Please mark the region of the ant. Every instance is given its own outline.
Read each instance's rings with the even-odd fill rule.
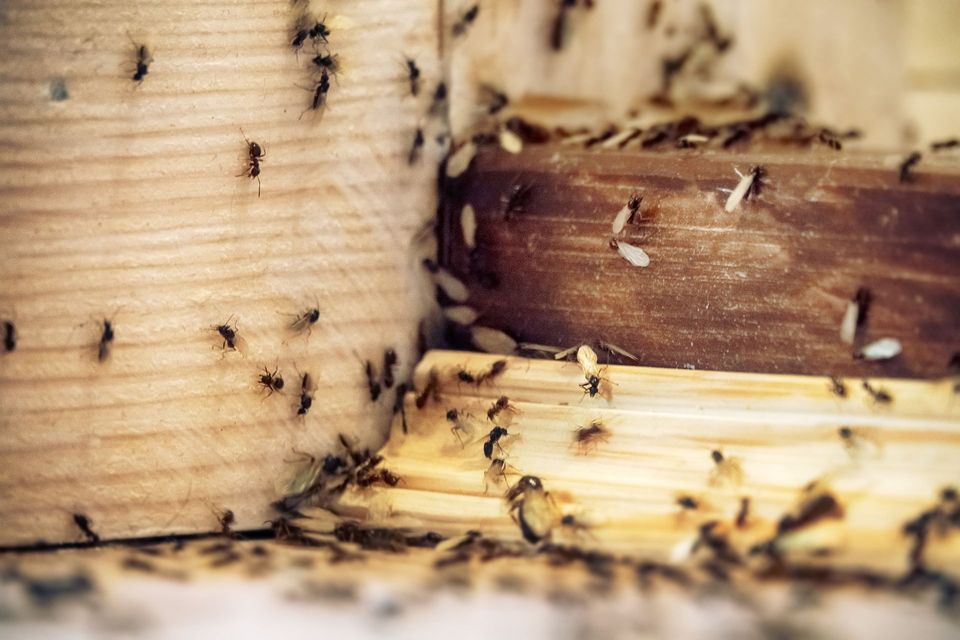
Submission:
[[[249,167],[236,177],[247,176],[252,179],[255,178],[258,180],[258,197],[260,197],[261,189],[260,175],[261,171],[260,163],[266,156],[260,144],[254,141],[250,141],[244,134],[244,138],[247,145]],[[241,133],[243,134],[242,128]]]
[[[13,322],[8,320],[3,321],[4,337],[3,342],[5,351],[10,352],[14,351],[16,347],[16,328]]]
[[[326,71],[335,76],[340,69],[339,56],[336,54],[327,54],[325,55],[318,55],[313,58],[312,61],[316,66],[322,70]]]
[[[452,423],[453,426],[450,429],[451,433],[456,436],[463,449],[464,445],[463,439],[460,434],[461,432],[466,434],[471,430],[468,424],[465,420],[466,416],[462,414],[456,409],[449,409],[446,414],[446,420]]]
[[[395,381],[394,374],[394,369],[398,361],[398,357],[396,351],[392,348],[387,348],[384,353],[383,370],[383,374],[382,378],[384,387],[388,389],[393,387]]]
[[[376,402],[380,397],[382,390],[380,383],[377,379],[377,373],[373,364],[370,360],[366,360],[364,364],[364,369],[371,401]]]
[[[136,70],[131,79],[138,84],[142,83],[146,75],[148,75],[149,66],[153,59],[146,44],[138,44],[131,38],[136,54]]]
[[[308,111],[312,110],[316,111],[322,109],[326,103],[327,94],[330,88],[329,73],[326,68],[322,68],[321,77],[313,91],[313,96],[311,104],[307,109],[302,112],[298,120]]]
[[[760,194],[763,187],[763,180],[766,176],[767,173],[764,167],[760,165],[756,165],[750,169],[749,173],[753,178],[753,179],[744,197],[744,201],[748,201],[751,195],[758,197]]]
[[[469,27],[477,18],[479,11],[479,4],[474,4],[462,14],[461,18],[452,26],[452,34],[456,37],[464,35]]]
[[[740,506],[735,521],[736,527],[743,529],[748,523],[751,501],[750,497],[746,496],[741,497]]]
[[[296,415],[305,415],[312,406],[313,399],[312,392],[316,390],[316,385],[309,373],[305,372],[302,376],[301,389],[300,404]]]
[[[96,532],[92,530],[91,521],[85,514],[75,513],[73,517],[74,522],[91,544],[98,544],[100,541],[100,537]]]
[[[695,511],[700,508],[700,503],[697,499],[692,496],[684,495],[677,498],[676,502],[682,509]]]
[[[910,172],[913,167],[921,160],[922,156],[920,152],[914,151],[899,165],[899,179],[900,183],[907,183],[912,181],[913,177]]]
[[[293,30],[294,36],[291,42],[291,46],[295,51],[299,51],[305,41],[309,38],[316,42],[321,40],[326,44],[331,31],[325,24],[326,17],[321,21],[315,21],[314,26],[307,28],[306,16],[302,16],[295,25]]]
[[[488,420],[493,421],[502,411],[509,411],[512,413],[518,412],[518,409],[510,405],[509,399],[507,396],[501,395],[490,408],[487,413]]]
[[[309,333],[312,329],[312,326],[319,320],[320,314],[319,308],[315,307],[309,309],[298,316],[290,326],[293,331],[298,332],[303,331],[305,328]]]
[[[418,126],[415,131],[414,139],[410,150],[408,154],[408,164],[411,165],[415,164],[419,158],[421,150],[424,146],[425,140],[423,128]]]
[[[408,431],[408,427],[404,403],[404,398],[408,389],[407,383],[403,382],[397,385],[394,405],[393,410],[393,415],[400,414],[402,430],[405,435]]]
[[[506,359],[501,359],[494,362],[488,371],[481,373],[476,376],[476,384],[478,386],[489,380],[492,380],[504,372],[508,363]]]
[[[456,375],[459,382],[471,384],[477,384],[477,380],[475,376],[469,372],[464,369],[459,369]]]
[[[407,69],[411,95],[416,96],[419,94],[420,84],[420,76],[421,72],[414,59],[409,57],[406,57],[405,61]]]
[[[239,338],[236,326],[230,326],[231,317],[224,324],[218,325],[215,328],[218,333],[223,339],[222,349],[237,350],[237,346],[239,342]]]
[[[439,384],[439,377],[435,368],[433,368],[429,371],[427,382],[422,392],[415,398],[415,405],[418,410],[422,410],[425,406],[431,395],[436,403],[440,401]]]
[[[273,392],[280,392],[284,386],[284,381],[282,377],[277,374],[277,368],[271,373],[267,368],[263,366],[264,374],[259,375],[259,384],[268,390],[269,394],[267,395],[272,395]]]
[[[231,527],[235,522],[235,515],[233,511],[228,509],[218,516],[218,521],[221,527],[221,534],[228,537],[233,537],[233,533]]]
[[[504,453],[503,449],[499,442],[502,437],[509,435],[508,430],[500,426],[496,426],[489,432],[488,439],[483,444],[483,449],[485,457],[492,460],[493,448],[495,444],[502,454]]]
[[[886,404],[893,402],[893,397],[885,389],[875,388],[865,380],[862,383],[863,388],[872,398],[876,402]]]
[[[711,458],[715,464],[715,468],[710,472],[709,483],[712,486],[718,486],[727,481],[734,485],[739,485],[742,483],[744,474],[739,458],[726,458],[722,452],[718,449],[711,450]]]
[[[604,427],[600,420],[595,420],[585,427],[581,427],[575,430],[574,437],[574,441],[577,445],[579,454],[586,454],[592,445],[594,449],[599,443],[608,441],[611,435],[610,431]]]
[[[111,321],[105,318],[102,323],[102,331],[98,347],[98,361],[103,362],[110,356],[110,347],[114,339],[114,332]]]
[[[828,387],[832,393],[839,397],[844,398],[847,396],[847,388],[845,383],[838,377],[831,376]]]

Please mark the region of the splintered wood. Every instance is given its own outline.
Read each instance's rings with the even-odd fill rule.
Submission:
[[[412,393],[406,404],[407,434],[398,420],[381,465],[402,478],[395,487],[350,489],[333,509],[340,514],[363,518],[368,525],[426,529],[453,536],[474,529],[503,540],[531,540],[523,524],[539,526],[543,540],[682,564],[707,560],[722,546],[738,563],[755,561],[808,562],[835,568],[856,568],[901,575],[918,566],[953,571],[960,569],[960,535],[948,533],[955,524],[930,525],[939,518],[960,518],[960,507],[950,489],[960,483],[960,401],[951,379],[938,382],[845,379],[687,371],[600,365],[600,373],[609,393],[593,397],[583,392],[584,370],[578,363],[508,357],[501,373],[478,382],[502,357],[433,351],[417,367],[414,383],[422,390],[433,372],[437,376],[439,397],[418,410]],[[524,500],[528,475],[539,480],[548,500],[533,524],[504,499]],[[919,520],[926,529],[921,543],[916,535]],[[873,394],[882,391],[890,400],[880,403]]]

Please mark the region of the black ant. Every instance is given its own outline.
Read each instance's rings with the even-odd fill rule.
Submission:
[[[428,399],[432,396],[435,402],[440,402],[439,383],[439,377],[435,368],[430,370],[426,384],[415,400],[415,405],[418,410],[422,410],[426,405]]]
[[[102,323],[102,331],[100,340],[98,346],[98,361],[103,362],[110,356],[110,347],[114,339],[114,332],[111,321],[105,318]]]
[[[306,16],[302,16],[295,25],[293,30],[294,36],[291,41],[291,46],[295,51],[299,50],[308,38],[312,39],[314,42],[321,41],[328,44],[328,37],[331,32],[324,23],[326,16],[323,21],[315,21],[314,26],[307,28]]]
[[[586,393],[592,398],[600,393],[600,389],[599,389],[602,378],[595,374],[590,374],[587,378],[585,382],[578,385]]]
[[[411,95],[416,96],[419,94],[420,84],[420,76],[421,72],[414,59],[407,57],[405,61],[407,69],[410,86]]]
[[[456,37],[465,34],[470,25],[476,20],[479,12],[479,4],[474,4],[462,14],[461,18],[452,26],[452,34]]]
[[[504,93],[488,85],[483,85],[482,89],[485,95],[487,106],[487,111],[489,115],[495,115],[504,109],[509,103],[509,97]]]
[[[575,430],[574,437],[574,441],[577,445],[579,453],[583,454],[587,453],[592,445],[594,448],[601,442],[605,442],[610,439],[611,434],[609,430],[604,427],[601,421],[595,420],[586,427],[580,427]]]
[[[299,120],[308,111],[312,110],[316,111],[322,109],[325,105],[328,91],[330,87],[329,74],[326,68],[322,68],[321,77],[317,84],[313,90],[313,98],[309,107],[300,114]]]
[[[501,202],[503,206],[503,220],[510,221],[514,213],[522,213],[525,209],[530,197],[532,190],[532,186],[528,184],[514,183],[506,193],[501,196]]]
[[[550,45],[553,51],[560,51],[564,45],[565,35],[567,28],[568,12],[576,6],[577,0],[560,0],[557,14],[553,20],[550,35]]]
[[[274,392],[280,392],[284,386],[284,381],[282,377],[277,374],[277,368],[271,373],[267,368],[263,366],[264,374],[259,374],[259,384],[268,390],[270,396]]]
[[[218,325],[215,328],[218,333],[223,339],[222,349],[237,350],[239,341],[239,337],[237,334],[237,328],[234,326],[230,326],[230,318],[224,324]]]
[[[499,376],[505,371],[508,363],[505,359],[494,361],[489,370],[481,373],[476,376],[476,383],[478,386]]]
[[[756,165],[750,169],[750,174],[754,177],[744,197],[744,201],[749,200],[751,195],[759,197],[763,186],[763,180],[766,176],[766,170],[760,165]]]
[[[244,134],[244,138],[247,144],[248,159],[249,165],[247,169],[236,177],[247,176],[252,179],[256,178],[258,181],[258,197],[260,197],[261,189],[260,175],[261,171],[260,163],[266,156],[260,144],[254,141],[250,141]]]
[[[228,509],[218,516],[218,521],[221,527],[221,534],[232,538],[233,534],[231,527],[235,522],[235,515],[233,511]]]
[[[394,369],[398,361],[398,357],[396,351],[392,348],[387,348],[384,353],[383,372],[382,378],[384,387],[388,389],[392,388],[395,382],[394,375]]]
[[[447,88],[446,83],[441,81],[437,86],[434,93],[431,104],[430,111],[431,115],[439,115],[442,111],[444,102],[446,101],[447,95]]]
[[[308,32],[309,37],[315,41],[322,40],[326,45],[328,42],[328,37],[331,33],[330,29],[325,25],[326,15],[322,21],[316,21],[315,25]]]
[[[74,522],[91,544],[98,544],[100,541],[100,537],[96,532],[92,530],[92,524],[90,520],[86,515],[79,513],[74,513],[73,518]]]
[[[373,363],[369,360],[364,361],[364,369],[371,401],[376,402],[380,397],[382,390],[380,383],[377,379],[377,373]]]
[[[494,444],[503,453],[504,453],[503,449],[499,442],[502,437],[509,435],[508,430],[500,426],[496,426],[489,432],[488,439],[483,444],[483,450],[486,458],[491,459],[492,457]]]
[[[744,528],[748,523],[751,501],[750,497],[745,496],[741,498],[740,506],[735,521],[737,528]]]
[[[829,390],[834,394],[839,397],[844,398],[847,396],[847,389],[846,385],[840,378],[836,377],[830,377]]]
[[[315,307],[307,310],[298,316],[290,326],[293,331],[299,332],[305,329],[309,332],[314,324],[319,321],[320,313],[320,309]]]
[[[415,131],[414,139],[408,154],[408,164],[412,165],[416,163],[420,156],[420,154],[425,142],[424,132],[422,127],[417,127]]]
[[[457,409],[451,409],[447,411],[446,416],[447,421],[451,422],[453,426],[450,429],[451,433],[456,436],[463,449],[464,446],[463,439],[460,434],[462,432],[467,433],[468,429],[464,424],[463,417]]]
[[[695,498],[688,495],[684,495],[677,498],[676,502],[682,509],[689,510],[696,510],[700,508],[700,502]]]
[[[456,375],[459,382],[471,384],[477,384],[477,380],[475,376],[469,372],[464,369],[459,369]]]
[[[335,76],[340,69],[339,56],[336,54],[328,54],[324,55],[317,55],[311,61],[319,68],[326,71]]]
[[[136,70],[131,79],[139,84],[142,83],[146,75],[148,75],[149,66],[153,59],[146,44],[138,44],[131,39],[134,45],[136,56]]]
[[[953,138],[931,143],[930,148],[933,151],[939,151],[954,148],[960,146],[960,139]]]
[[[311,379],[309,373],[304,373],[302,378],[300,404],[296,414],[301,415],[305,415],[312,406],[313,398],[310,393]]]
[[[899,165],[899,179],[900,183],[907,183],[912,181],[911,169],[921,160],[922,156],[920,152],[914,151]]]
[[[8,320],[3,321],[4,334],[4,338],[3,342],[5,351],[10,352],[14,351],[16,347],[16,328],[13,322]]]
[[[875,402],[880,403],[887,404],[892,402],[893,398],[886,390],[872,387],[865,379],[862,384],[865,391],[872,397]]]
[[[398,412],[401,416],[401,422],[402,430],[405,435],[408,431],[408,427],[405,410],[404,401],[405,396],[408,389],[407,383],[403,382],[397,385],[393,413],[395,416]]]

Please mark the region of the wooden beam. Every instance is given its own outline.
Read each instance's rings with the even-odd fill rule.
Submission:
[[[751,151],[603,149],[553,143],[527,146],[517,156],[491,146],[481,147],[466,174],[447,183],[440,233],[440,261],[471,288],[468,304],[481,314],[478,323],[505,331],[516,340],[565,347],[584,342],[608,341],[636,355],[644,365],[698,369],[861,376],[932,377],[945,375],[960,334],[960,250],[955,239],[960,236],[960,165],[928,153],[915,168],[915,180],[901,184],[897,167],[903,156],[867,156],[827,150],[755,149]],[[902,342],[903,354],[886,362],[859,360],[839,337],[846,306],[860,286],[873,294],[864,341],[890,337]],[[643,248],[651,258],[648,268],[633,267],[610,246],[612,220],[635,192],[644,198],[635,224],[628,224],[620,238]],[[762,192],[728,213],[723,209],[730,192],[754,164],[765,167]],[[477,215],[476,249],[465,246],[460,224],[462,209],[469,203]],[[524,191],[513,213],[505,215],[512,193]]]

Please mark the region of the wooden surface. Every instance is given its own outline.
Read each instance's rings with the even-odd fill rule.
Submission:
[[[431,139],[422,163],[409,167],[406,156],[431,96],[411,97],[402,56],[415,56],[425,79],[436,80],[436,4],[419,0],[330,2],[313,8],[331,29],[329,51],[339,55],[343,69],[331,82],[326,113],[303,113],[311,101],[313,45],[293,53],[289,29],[298,11],[287,1],[204,4],[174,0],[166,2],[5,2],[0,30],[0,133],[6,143],[0,169],[0,317],[14,319],[20,338],[15,352],[0,355],[0,545],[81,540],[71,514],[85,512],[104,538],[217,529],[217,511],[233,509],[241,527],[261,526],[293,450],[323,451],[341,431],[369,443],[381,442],[394,399],[392,390],[371,405],[360,359],[381,363],[387,346],[400,353],[399,381],[411,368],[421,305],[408,246],[412,235],[435,210],[433,190],[437,151]],[[298,371],[312,373],[318,384],[315,404],[305,419],[296,419]],[[247,346],[246,353],[224,353],[212,327],[233,318]],[[262,187],[245,176],[245,136],[263,146]],[[256,383],[262,367],[279,367],[288,388],[268,399]],[[130,38],[148,45],[154,59],[141,85],[132,81],[136,54]],[[322,315],[309,336],[289,332],[294,315],[316,305]],[[111,318],[116,336],[109,360],[98,363],[99,322]],[[68,98],[51,100],[62,79]]]
[[[415,371],[416,388],[424,389],[432,369],[438,374],[440,399],[418,410],[411,395],[407,405],[408,436],[395,427],[382,464],[403,479],[397,486],[350,490],[333,510],[375,525],[433,530],[451,536],[475,528],[494,538],[522,542],[520,527],[510,517],[503,493],[524,474],[537,476],[556,501],[557,516],[570,515],[588,527],[584,532],[554,523],[550,541],[684,566],[698,566],[711,555],[679,552],[697,538],[699,526],[715,520],[738,557],[736,569],[748,573],[765,567],[769,558],[750,549],[776,538],[785,561],[837,570],[866,570],[897,577],[910,569],[911,538],[903,534],[903,525],[937,503],[941,489],[960,484],[956,460],[959,453],[960,400],[950,383],[875,379],[870,383],[892,395],[890,405],[879,405],[860,389],[860,380],[846,378],[847,398],[836,397],[825,378],[608,366],[602,373],[607,397],[587,397],[579,387],[584,377],[577,363],[509,358],[505,373],[480,387],[456,380],[459,368],[475,373],[487,370],[498,357],[431,350]],[[801,509],[805,488],[814,482],[839,502],[844,515],[815,522],[807,529],[777,538],[781,517]],[[930,537],[924,557],[928,567],[956,576],[960,566],[960,530]],[[481,445],[494,424],[505,425],[509,433],[494,452],[509,464],[505,480],[484,476],[490,464]],[[574,440],[575,430],[599,419],[610,434],[607,441],[580,448]],[[487,410],[500,395],[506,395],[516,410],[488,421]],[[463,414],[462,448],[445,414],[452,408]],[[717,449],[741,471],[718,470],[711,456]],[[744,526],[734,523],[744,497],[751,499]],[[680,496],[693,496],[700,506],[685,511],[676,503]],[[838,433],[845,425],[854,435],[846,441]]]
[[[665,367],[829,375],[932,377],[945,376],[960,333],[960,250],[955,239],[960,236],[960,165],[955,154],[927,155],[916,167],[916,180],[901,185],[897,167],[903,155],[871,156],[827,149],[763,148],[674,150],[669,143],[658,149],[641,150],[639,137],[625,150],[567,144],[527,145],[519,156],[495,147],[482,147],[466,174],[447,183],[441,228],[440,261],[470,287],[469,305],[481,314],[476,323],[505,331],[518,341],[567,347],[584,342],[608,341],[636,355],[641,364]],[[846,306],[859,287],[868,287],[873,294],[864,341],[890,337],[902,341],[902,355],[879,363],[856,359],[838,335]],[[636,224],[628,224],[623,238],[649,253],[650,267],[634,268],[609,247],[612,220],[634,192],[644,197]],[[767,171],[760,196],[741,203],[731,214],[723,210],[729,193],[739,182],[738,174],[760,163]],[[475,252],[464,244],[459,218],[466,203],[475,209],[478,228]],[[505,216],[505,202],[516,187],[527,188],[521,211]]]

